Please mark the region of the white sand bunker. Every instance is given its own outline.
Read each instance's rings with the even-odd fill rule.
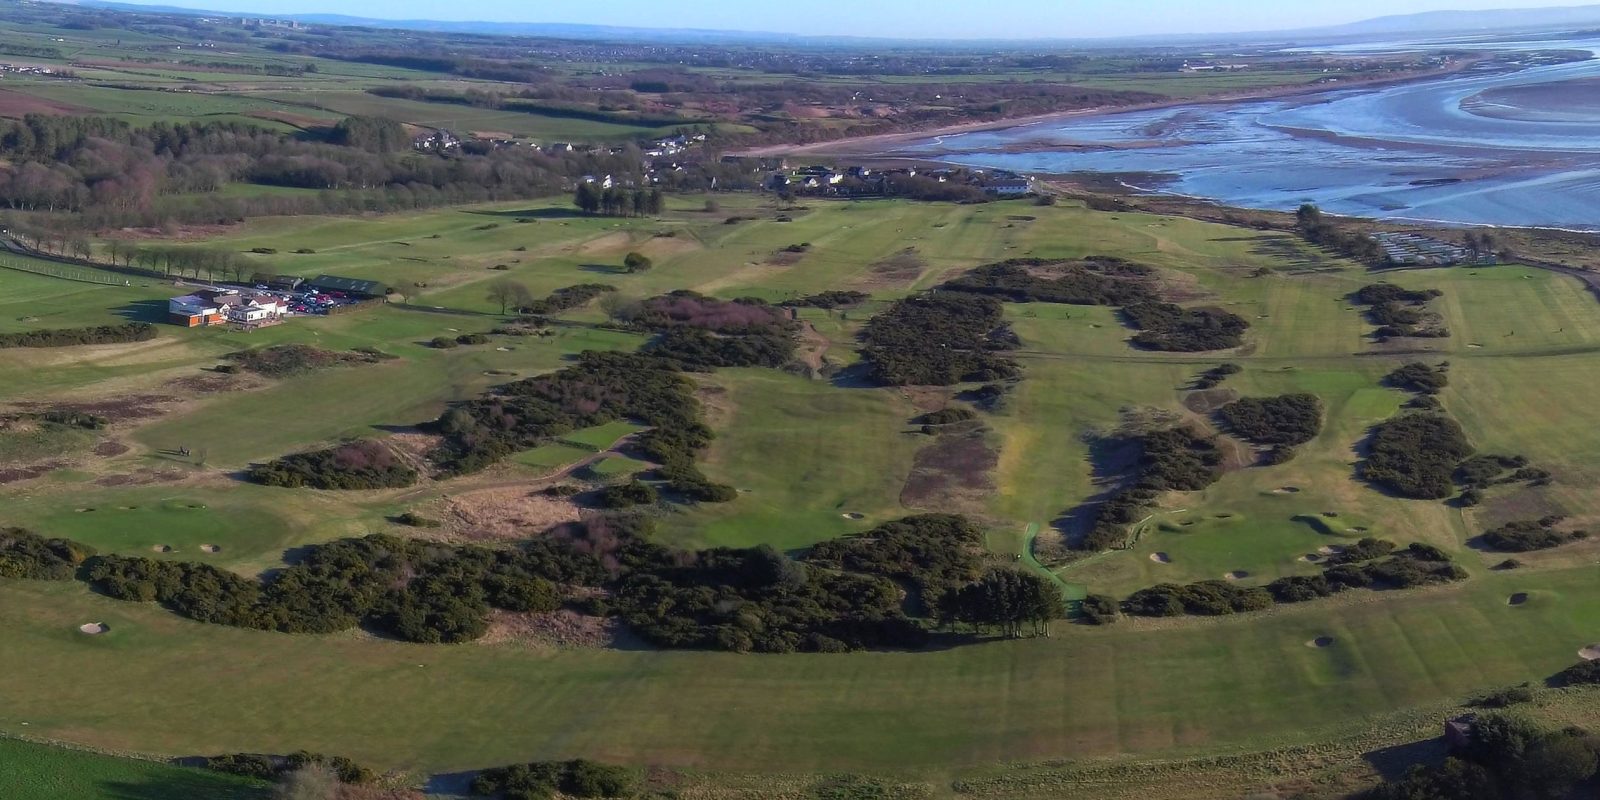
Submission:
[[[1333,556],[1344,552],[1345,548],[1340,545],[1327,545],[1318,548],[1318,554],[1325,556]]]
[[[1273,490],[1273,494],[1297,494],[1301,491],[1298,487],[1288,486],[1284,486]]]
[[[840,515],[847,520],[861,520],[865,518],[865,515],[857,512],[847,512]]]
[[[1322,649],[1330,647],[1334,645],[1336,640],[1330,636],[1321,636],[1309,641],[1305,643],[1307,647],[1317,649]]]
[[[1524,604],[1528,601],[1529,597],[1528,593],[1519,592],[1510,595],[1507,601],[1508,605],[1513,606],[1519,606]]]
[[[1227,580],[1234,581],[1246,579],[1250,577],[1250,573],[1242,570],[1237,570],[1226,573],[1223,577]]]
[[[221,548],[218,546],[210,544],[200,544],[200,550],[205,553],[212,554],[219,552]]]
[[[172,553],[174,549],[171,545],[158,544],[151,547],[154,552],[161,553]]]
[[[1171,564],[1171,557],[1166,552],[1157,552],[1150,555],[1149,559],[1153,562],[1164,564]]]
[[[1578,654],[1581,659],[1588,661],[1593,661],[1600,660],[1600,644],[1594,644],[1579,650]]]
[[[80,633],[87,635],[100,635],[109,631],[109,626],[104,623],[96,622],[81,624],[78,629]]]

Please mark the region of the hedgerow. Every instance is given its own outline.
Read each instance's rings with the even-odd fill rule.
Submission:
[[[242,368],[267,377],[284,378],[337,366],[376,363],[397,358],[373,349],[365,349],[348,352],[336,352],[301,344],[284,344],[232,353],[225,357]]]
[[[275,780],[310,766],[321,766],[332,770],[340,782],[347,784],[366,784],[374,782],[377,776],[373,771],[347,758],[303,751],[285,755],[241,753],[219,755],[204,759],[204,767],[210,770],[266,780]]]

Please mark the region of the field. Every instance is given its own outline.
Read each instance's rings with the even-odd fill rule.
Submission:
[[[490,344],[440,350],[426,345],[435,336],[489,331],[503,321],[486,288],[497,279],[520,281],[536,293],[599,280],[636,299],[675,289],[775,300],[834,288],[868,291],[874,300],[856,310],[802,313],[808,347],[836,369],[856,363],[860,325],[887,303],[977,265],[1012,257],[1119,256],[1156,267],[1169,297],[1229,309],[1252,323],[1242,349],[1200,355],[1137,351],[1111,308],[1009,304],[1024,375],[999,409],[982,415],[981,457],[935,457],[944,438],[921,433],[912,418],[957,402],[949,390],[876,388],[840,372],[832,380],[767,369],[726,369],[693,377],[715,439],[701,466],[740,491],[737,501],[664,511],[663,540],[683,547],[772,545],[790,552],[919,510],[960,510],[982,523],[997,561],[1021,560],[1031,529],[1042,553],[1062,520],[1104,489],[1090,438],[1138,411],[1201,422],[1188,382],[1224,360],[1243,366],[1223,387],[1249,397],[1311,391],[1326,407],[1322,432],[1283,466],[1237,465],[1205,491],[1164,496],[1132,549],[1042,565],[1072,590],[1124,596],[1152,584],[1238,577],[1248,585],[1315,570],[1301,556],[1366,535],[1439,546],[1469,570],[1469,581],[1420,591],[1364,592],[1222,619],[1123,620],[1107,629],[1057,622],[1050,637],[974,644],[928,652],[766,656],[509,643],[413,646],[362,634],[285,636],[188,622],[156,607],[110,601],[76,585],[0,581],[0,671],[13,677],[0,731],[169,757],[231,750],[336,752],[415,777],[538,758],[577,757],[686,769],[712,793],[778,773],[800,782],[851,771],[912,783],[942,797],[958,779],[993,797],[1047,795],[1062,769],[1213,759],[1163,791],[1133,769],[1104,779],[1105,797],[1238,797],[1240,782],[1266,788],[1319,754],[1322,769],[1368,774],[1362,753],[1434,735],[1440,717],[1475,691],[1546,678],[1598,639],[1593,542],[1533,555],[1515,573],[1489,570],[1501,557],[1466,545],[1492,522],[1559,512],[1590,523],[1600,469],[1589,395],[1600,375],[1600,313],[1578,280],[1521,266],[1373,274],[1284,237],[1171,217],[1011,202],[972,206],[829,201],[783,212],[755,197],[728,196],[714,215],[696,198],[675,199],[657,219],[575,217],[557,202],[497,205],[394,216],[250,221],[203,240],[208,246],[277,248],[261,264],[294,275],[330,272],[385,281],[404,297],[382,308],[244,333],[164,327],[155,342],[55,350],[0,350],[0,403],[111,403],[116,454],[94,456],[80,440],[47,475],[0,485],[1,523],[81,540],[107,551],[200,561],[251,574],[282,565],[295,546],[377,531],[405,534],[392,515],[591,475],[604,482],[645,468],[625,447],[636,426],[618,424],[575,432],[482,474],[403,490],[339,493],[246,486],[234,474],[247,464],[353,437],[391,437],[403,447],[426,436],[412,427],[497,383],[554,370],[582,349],[634,350],[643,337],[601,328],[598,308],[566,312],[546,337],[494,337]],[[1556,477],[1548,489],[1496,489],[1479,509],[1388,497],[1353,478],[1360,441],[1407,399],[1380,381],[1397,363],[1418,358],[1452,364],[1442,402],[1481,451],[1524,455]],[[0,331],[109,322],[182,290],[166,285],[104,285],[0,269]],[[1435,305],[1453,336],[1380,346],[1347,295],[1378,278],[1444,292]],[[380,349],[398,359],[280,379],[207,372],[231,351],[279,342]],[[1600,696],[1554,691],[1539,706],[1553,720],[1593,713]],[[945,470],[956,488],[942,494],[913,489],[928,470]],[[39,458],[42,445],[14,440],[0,455],[14,464]],[[637,249],[656,261],[648,273],[620,271],[622,255]],[[101,637],[77,633],[90,620],[110,626]],[[796,260],[778,254],[798,242],[812,245]]]

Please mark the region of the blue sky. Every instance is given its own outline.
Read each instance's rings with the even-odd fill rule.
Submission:
[[[1592,4],[1554,0],[1343,0],[1333,3],[1311,3],[1288,0],[800,0],[603,0],[596,2],[536,0],[491,0],[446,4],[428,0],[134,0],[147,3],[270,14],[339,13],[371,18],[579,23],[661,28],[700,28],[793,33],[935,38],[1066,38],[1149,34],[1237,32],[1283,29],[1349,22],[1379,16],[1437,10],[1541,7]]]

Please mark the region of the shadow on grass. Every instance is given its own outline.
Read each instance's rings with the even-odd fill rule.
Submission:
[[[97,797],[113,800],[263,800],[271,796],[271,790],[264,785],[254,786],[243,786],[210,773],[198,772],[193,773],[177,772],[169,776],[135,782],[116,781],[99,784]]]
[[[153,300],[141,300],[115,309],[114,313],[125,320],[132,321],[155,323],[162,323],[167,320],[168,304],[164,301],[151,299]]]
[[[1387,781],[1400,780],[1414,765],[1425,764],[1435,765],[1442,762],[1448,754],[1448,746],[1442,737],[1373,750],[1363,754],[1362,758]]]

